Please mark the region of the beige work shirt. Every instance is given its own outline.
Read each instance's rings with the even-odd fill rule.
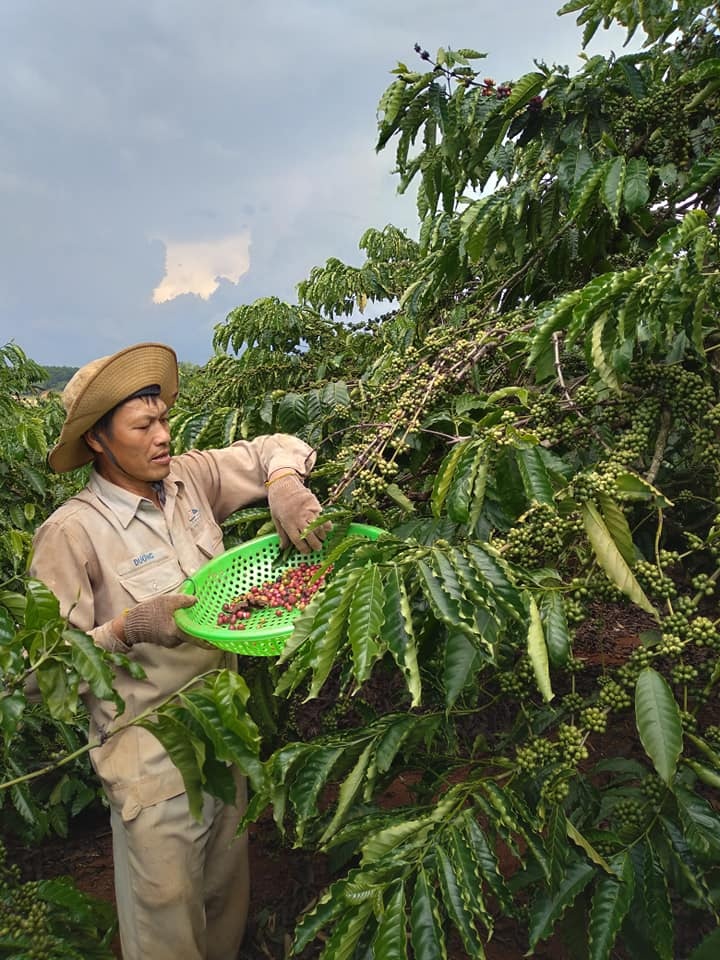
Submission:
[[[149,708],[153,708],[200,675],[219,668],[236,666],[236,655],[183,643],[173,649],[145,642],[129,648],[115,637],[109,624],[121,611],[155,595],[177,592],[183,582],[211,558],[224,551],[220,523],[235,510],[266,498],[265,480],[274,470],[290,467],[306,477],[316,461],[312,448],[297,438],[281,433],[236,443],[222,450],[192,451],[172,458],[169,476],[164,481],[165,503],[161,511],[149,500],[112,484],[93,471],[85,488],[57,509],[36,531],[30,574],[52,589],[71,625],[90,634],[100,648],[122,651],[144,668],[146,680],[135,680],[123,669],[116,670],[115,688],[126,704],[124,713],[117,718],[114,704],[85,694],[90,717],[90,742],[95,742]],[[158,740],[146,730],[132,726],[91,750],[91,759],[111,802],[126,821],[135,818],[142,808],[184,792],[183,779]]]

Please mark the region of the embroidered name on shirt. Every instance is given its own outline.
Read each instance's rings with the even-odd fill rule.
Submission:
[[[147,553],[144,553],[134,558],[133,559],[133,565],[136,567],[144,564],[151,560],[155,559],[155,555],[152,551]]]

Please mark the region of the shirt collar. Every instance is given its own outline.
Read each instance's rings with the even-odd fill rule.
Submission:
[[[148,499],[125,489],[109,481],[93,469],[88,480],[88,486],[98,497],[101,501],[113,511],[125,529],[135,517],[143,503],[151,503]],[[165,481],[166,493],[168,482],[175,488],[181,487],[181,483],[170,475]]]

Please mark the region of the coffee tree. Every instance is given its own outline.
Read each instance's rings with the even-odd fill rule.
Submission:
[[[190,444],[277,429],[301,433],[320,450],[314,478],[341,533],[346,518],[360,516],[389,530],[377,543],[339,539],[330,551],[333,580],[303,615],[278,664],[268,669],[282,735],[267,746],[249,817],[270,806],[290,842],[329,853],[338,877],[297,926],[293,956],[438,958],[460,942],[468,956],[479,958],[499,921],[510,918],[525,929],[530,953],[552,935],[564,938],[575,956],[671,957],[717,950],[720,752],[717,581],[719,483],[717,326],[720,48],[717,4],[576,2],[565,5],[584,27],[583,42],[614,19],[644,44],[618,56],[588,58],[580,73],[542,63],[514,82],[482,76],[480,51],[415,48],[416,63],[400,63],[379,107],[379,149],[394,149],[401,191],[416,190],[420,229],[417,243],[390,227],[363,235],[361,268],[331,260],[299,284],[296,306],[263,300],[234,311],[215,333],[217,353],[199,381],[205,410],[176,410],[177,438]],[[387,810],[382,792],[400,777],[414,786],[408,805]],[[241,531],[255,531],[262,515],[252,510],[232,518]],[[313,705],[324,707],[314,727],[306,719]],[[635,638],[619,650],[615,635]]]

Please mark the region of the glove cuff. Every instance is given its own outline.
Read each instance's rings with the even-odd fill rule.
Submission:
[[[124,625],[125,644],[130,647],[139,642],[143,641],[147,635],[150,627],[150,618],[147,611],[143,610],[141,606],[136,606],[128,611],[125,616]]]

